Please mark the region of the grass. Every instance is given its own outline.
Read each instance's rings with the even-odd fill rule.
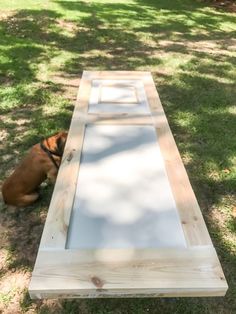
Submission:
[[[228,281],[229,290],[225,298],[126,299],[55,301],[30,301],[26,288],[35,259],[52,191],[50,186],[42,186],[40,201],[24,211],[12,212],[1,210],[1,256],[0,311],[8,313],[102,313],[236,313],[236,218],[231,214],[236,205],[236,111],[235,107],[236,91],[236,41],[236,14],[216,9],[196,0],[115,0],[68,1],[56,0],[1,0],[0,5],[0,117],[0,179],[4,180],[32,144],[60,129],[68,129],[82,69],[131,70],[148,70],[152,73],[175,138]]]

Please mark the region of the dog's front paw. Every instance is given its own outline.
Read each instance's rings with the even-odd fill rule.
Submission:
[[[48,172],[47,178],[47,182],[49,182],[49,183],[54,185],[56,181],[57,175],[57,173],[53,172],[49,173]]]

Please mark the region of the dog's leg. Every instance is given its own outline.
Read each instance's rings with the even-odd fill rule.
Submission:
[[[52,170],[47,173],[47,177],[50,183],[55,184],[57,176],[57,171],[53,169],[54,170]]]
[[[33,193],[21,196],[18,200],[17,203],[17,204],[20,208],[21,206],[23,207],[28,206],[30,205],[38,199],[39,195],[39,194],[35,192]]]

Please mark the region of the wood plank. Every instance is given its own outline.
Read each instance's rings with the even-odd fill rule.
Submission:
[[[165,163],[168,176],[172,189],[173,194],[179,211],[186,240],[189,246],[213,244],[212,243],[207,229],[200,209],[194,193],[177,147],[171,131],[165,114],[158,94],[155,87],[152,77],[150,75],[148,82],[145,83],[145,88],[152,113],[154,122],[155,125],[159,143]]]
[[[82,78],[73,115],[63,156],[57,179],[51,201],[44,229],[40,245],[40,249],[45,248],[57,248],[64,249],[66,244],[67,234],[71,212],[72,208],[79,170],[81,153],[82,149],[85,126],[83,123],[78,123],[78,112],[87,112],[89,95],[91,86],[90,81],[86,80],[86,78]]]
[[[214,249],[199,207],[163,110],[155,85],[149,72],[98,71],[94,72],[85,71],[83,74],[66,146],[50,206],[30,286],[30,295],[35,298],[50,298],[61,297],[65,298],[92,297],[190,296],[211,296],[224,295],[227,289],[227,285],[218,259]],[[66,249],[66,243],[70,218],[74,200],[86,124],[155,125],[167,173],[182,222],[187,248],[157,249],[133,249],[123,250],[115,249],[72,250]],[[152,115],[128,113],[112,115],[104,113],[88,114],[88,104],[92,80],[102,80],[138,80],[142,79],[151,109]]]
[[[227,289],[227,285],[217,257],[215,251],[212,247],[200,247],[189,249],[166,249],[152,250],[150,249],[140,250],[65,250],[64,252],[56,250],[50,251],[40,251],[34,271],[29,290],[32,298],[79,297],[119,297],[128,296],[132,297],[147,296],[181,296],[224,295]]]
[[[102,113],[93,114],[89,113],[90,114],[79,112],[76,119],[80,123],[88,124],[92,124],[119,125],[153,125],[153,117],[150,115],[141,115],[122,113],[124,114],[116,114],[114,117],[114,114],[110,114]]]
[[[138,80],[142,79],[143,81],[148,80],[150,76],[150,72],[144,71],[84,71],[83,73],[84,79],[85,77],[88,81],[89,80],[106,79],[113,80],[119,79]]]

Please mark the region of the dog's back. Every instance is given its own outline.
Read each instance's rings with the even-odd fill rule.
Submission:
[[[39,195],[36,190],[39,185],[48,177],[55,179],[57,174],[58,168],[56,168],[52,161],[49,157],[41,147],[40,144],[36,144],[31,148],[29,152],[26,156],[11,175],[4,181],[2,188],[2,193],[5,204],[15,205],[20,207],[29,205],[37,199]],[[51,148],[55,149],[58,147],[62,155],[64,148],[67,136],[67,132],[61,132],[45,140],[50,149]],[[61,157],[57,155],[55,158],[59,168]]]
[[[30,195],[32,197],[26,197],[26,201],[29,200],[35,201],[37,199],[35,193],[33,196],[32,194],[39,185],[46,179],[46,175],[40,165],[40,159],[39,157],[40,153],[39,144],[35,144],[31,149],[25,158],[21,162],[14,171],[4,182],[2,188],[2,195],[5,203],[17,206],[25,206],[25,201],[20,201],[24,195]]]

